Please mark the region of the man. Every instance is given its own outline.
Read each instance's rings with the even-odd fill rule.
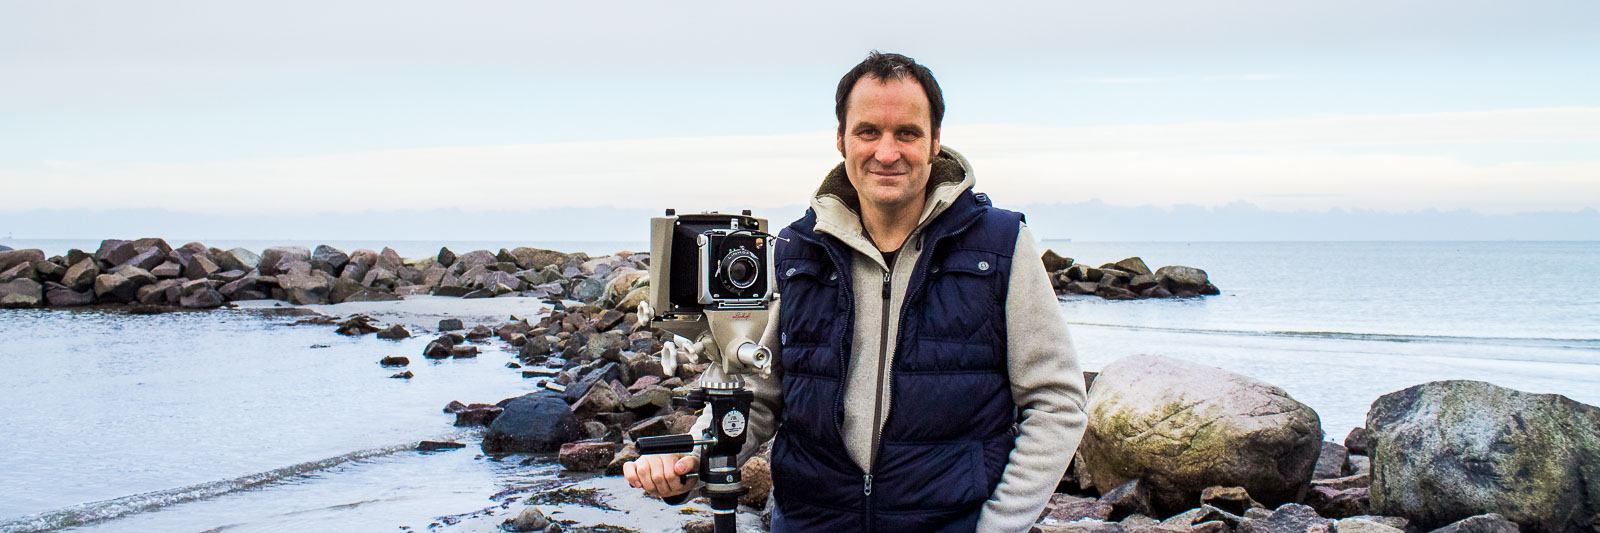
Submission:
[[[743,459],[776,432],[771,461],[775,494],[772,531],[1026,531],[1041,511],[1072,457],[1084,429],[1084,385],[1056,299],[1029,232],[1019,214],[990,207],[986,197],[973,192],[974,173],[964,157],[938,143],[945,104],[931,71],[906,56],[874,52],[842,78],[836,96],[837,146],[845,160],[824,178],[805,217],[782,231],[776,266],[782,302],[762,342],[775,350],[778,371],[771,380],[756,381],[751,434]],[[624,467],[628,482],[660,497],[688,491],[677,476],[696,470],[694,456],[648,456]]]

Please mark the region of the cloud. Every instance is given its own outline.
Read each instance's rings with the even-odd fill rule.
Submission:
[[[1079,82],[1099,84],[1145,84],[1168,83],[1198,82],[1239,81],[1264,81],[1280,79],[1285,77],[1278,74],[1238,74],[1236,75],[1184,76],[1160,77],[1088,77],[1079,79]]]
[[[1351,208],[1385,210],[1472,209],[1490,213],[1591,208],[1600,197],[1600,160],[1470,162],[1460,147],[1554,143],[1600,143],[1600,108],[1544,108],[1474,112],[1381,115],[1252,121],[1074,127],[995,125],[949,125],[943,139],[974,161],[981,190],[1009,203],[1078,202],[1095,198],[1113,205],[1222,205],[1243,200],[1271,210]],[[151,207],[202,213],[297,213],[409,209],[522,209],[552,207],[678,208],[687,210],[787,206],[809,196],[823,173],[838,162],[831,131],[782,135],[672,138],[518,145],[385,150],[312,157],[291,157],[173,165],[109,165],[54,161],[40,170],[0,169],[0,210]]]

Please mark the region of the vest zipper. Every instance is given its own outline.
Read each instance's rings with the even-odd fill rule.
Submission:
[[[875,416],[873,420],[871,446],[867,468],[869,473],[873,471],[881,440],[882,428],[884,424],[885,396],[883,391],[889,368],[888,359],[890,355],[889,336],[889,320],[891,309],[892,263],[884,273],[882,288],[882,304],[879,359],[877,363],[879,371],[875,393]],[[870,473],[867,478],[865,493],[870,494]]]
[[[869,497],[872,493],[873,474],[866,474],[863,476],[864,480],[864,487],[863,494]]]

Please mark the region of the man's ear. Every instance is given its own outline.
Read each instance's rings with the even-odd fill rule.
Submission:
[[[941,150],[939,131],[935,130],[931,139],[931,146],[930,161],[938,156]]]
[[[845,157],[844,141],[844,137],[842,129],[837,131],[836,132],[836,147],[841,155],[841,157]]]

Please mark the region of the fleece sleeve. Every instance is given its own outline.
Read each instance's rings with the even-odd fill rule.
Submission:
[[[1023,224],[1017,241],[1006,302],[1007,362],[1013,398],[1019,409],[1020,430],[1000,482],[980,512],[977,531],[1014,533],[1028,531],[1044,507],[1064,473],[1086,428],[1084,380],[1058,302],[1038,253],[1030,230]]]

